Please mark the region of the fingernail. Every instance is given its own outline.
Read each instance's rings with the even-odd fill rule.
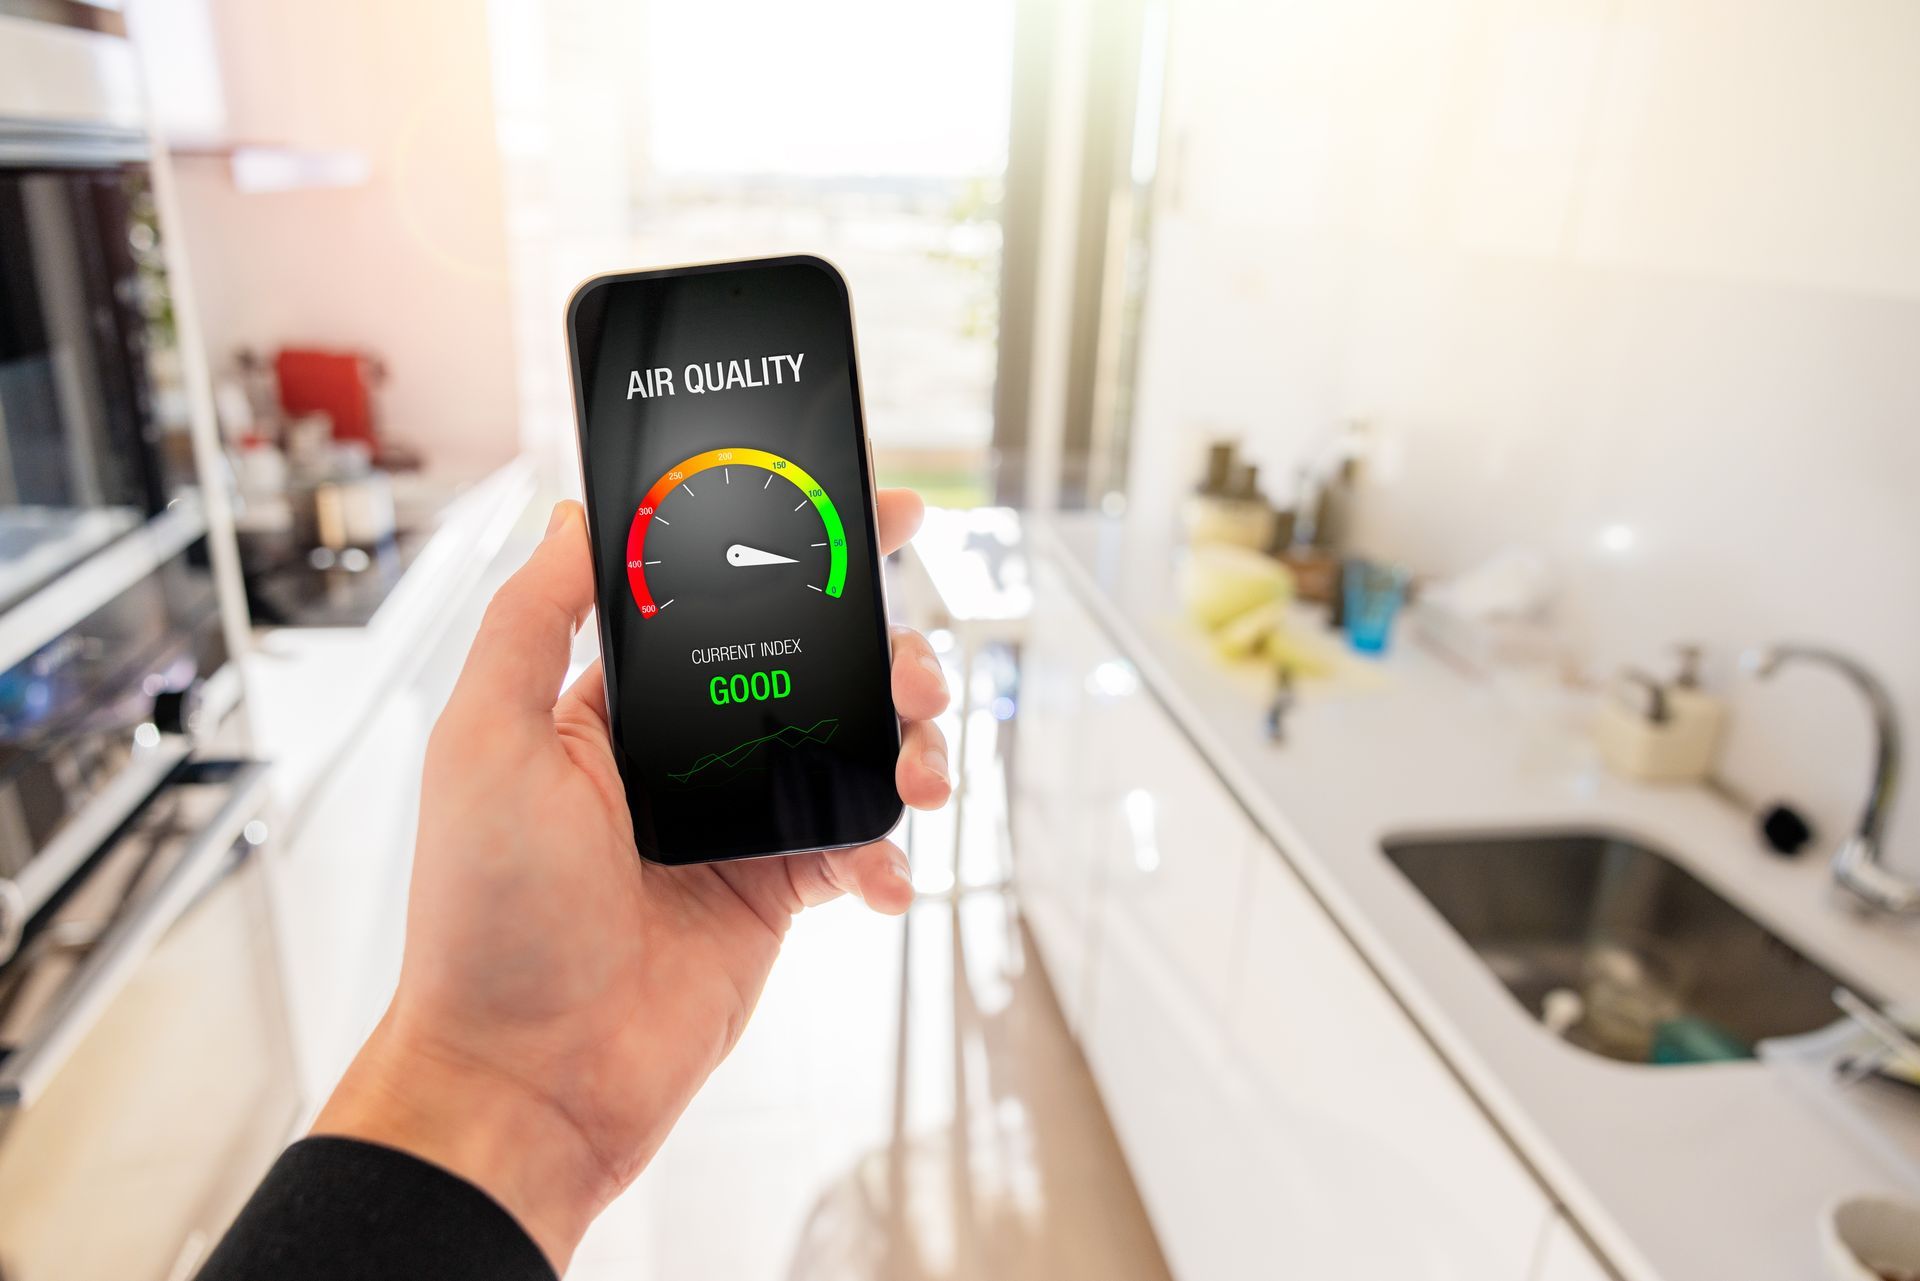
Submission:
[[[940,777],[943,781],[949,779],[948,768],[948,761],[944,752],[936,749],[927,752],[922,756],[922,761],[925,766]]]
[[[922,666],[933,674],[940,682],[942,690],[946,689],[946,678],[943,666],[935,655],[926,654],[921,656],[919,661]]]
[[[894,876],[911,886],[912,880],[909,865],[904,855],[890,861],[890,868]]]
[[[568,503],[564,501],[556,503],[551,513],[544,537],[550,537],[563,526],[569,514]]]

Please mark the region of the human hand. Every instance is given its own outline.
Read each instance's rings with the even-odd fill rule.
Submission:
[[[905,911],[913,897],[904,853],[889,840],[843,851],[680,867],[647,864],[637,855],[625,794],[613,759],[598,662],[560,694],[574,635],[593,605],[593,575],[583,510],[566,502],[556,507],[545,540],[492,600],[457,685],[429,740],[401,977],[391,1005],[320,1114],[314,1132],[360,1138],[405,1150],[470,1180],[510,1210],[560,1272],[592,1217],[643,1169],[693,1095],[742,1033],[794,914],[850,891],[889,915]],[[896,780],[902,800],[921,810],[939,807],[950,793],[943,736],[929,721],[949,700],[937,660],[917,632],[893,629],[892,698],[905,723]],[[899,548],[918,527],[923,506],[909,490],[878,495],[882,551]]]

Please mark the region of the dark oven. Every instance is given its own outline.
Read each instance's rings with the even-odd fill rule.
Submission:
[[[256,851],[265,772],[258,764],[184,764],[37,919],[0,982],[0,1276],[10,1280],[180,1281],[190,1275],[288,1135],[299,1107],[263,870]]]
[[[300,1105],[262,858],[268,792],[264,767],[246,759],[239,673],[228,640],[244,634],[237,594],[223,593],[209,553],[214,539],[196,481],[191,424],[149,154],[138,120],[131,50],[114,33],[55,26],[10,15],[0,3],[0,1281],[157,1281],[188,1276],[295,1122]]]

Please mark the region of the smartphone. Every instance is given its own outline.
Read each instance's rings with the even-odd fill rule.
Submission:
[[[794,256],[602,275],[581,284],[568,305],[567,326],[612,740],[641,854],[656,863],[687,864],[854,846],[884,837],[904,813],[894,780],[901,730],[891,699],[889,648],[871,459],[861,401],[850,296],[839,271],[819,257]]]

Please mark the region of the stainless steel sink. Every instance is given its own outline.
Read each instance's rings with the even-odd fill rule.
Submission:
[[[1745,1057],[1758,1039],[1813,1031],[1838,1017],[1829,995],[1839,981],[1663,854],[1621,837],[1596,830],[1547,833],[1395,838],[1382,843],[1386,854],[1527,1010],[1575,1045],[1622,1061],[1670,1063]]]

